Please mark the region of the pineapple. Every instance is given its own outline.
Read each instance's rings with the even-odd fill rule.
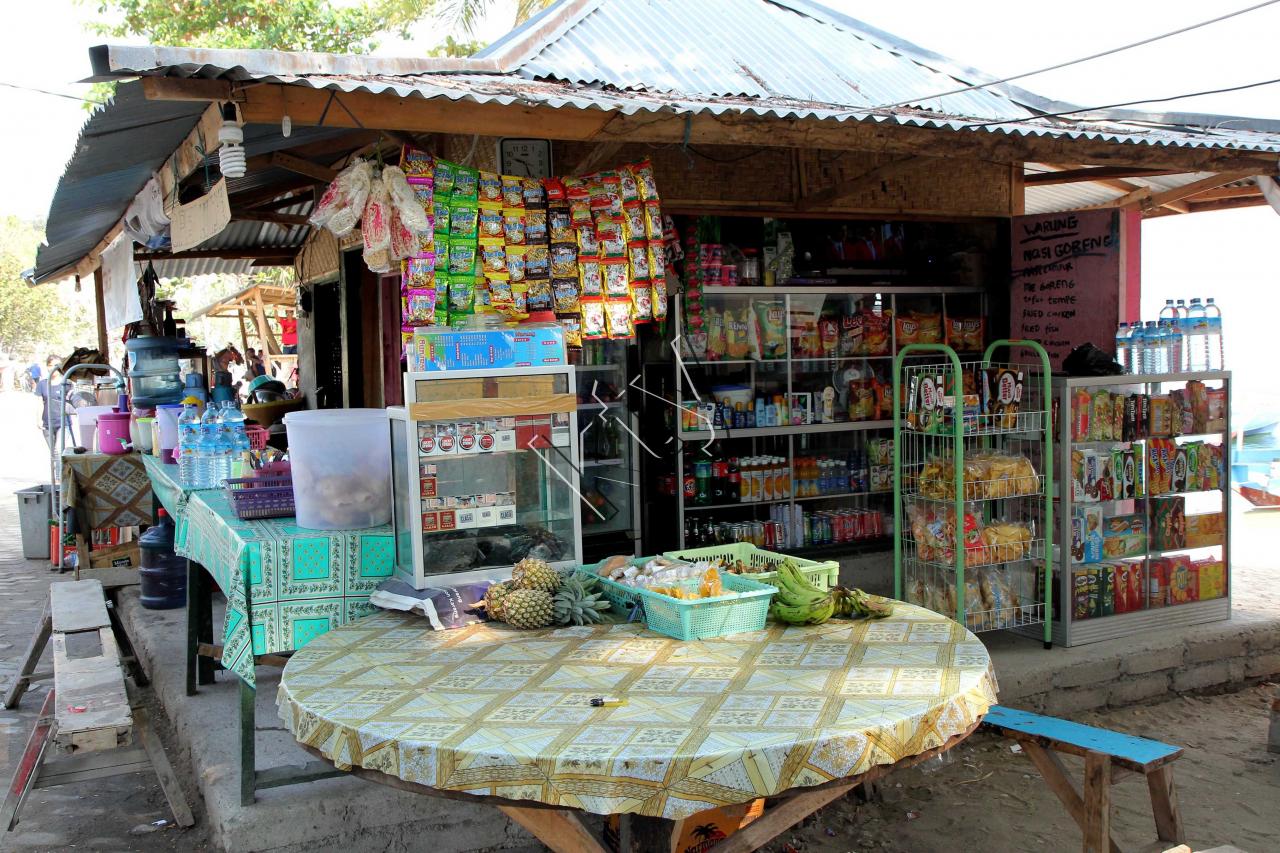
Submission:
[[[538,590],[553,594],[560,586],[562,582],[560,574],[556,571],[545,561],[540,559],[527,557],[515,564],[511,578],[517,589],[526,590]]]
[[[556,625],[581,625],[599,622],[602,618],[601,613],[610,609],[611,604],[597,592],[598,582],[594,580],[585,583],[580,578],[572,577],[565,581],[553,599],[555,621]]]
[[[482,600],[482,604],[488,616],[493,620],[505,621],[505,615],[503,605],[506,597],[516,589],[514,583],[509,580],[493,584],[487,589]]]
[[[514,627],[522,629],[536,629],[550,626],[554,619],[552,595],[547,591],[535,589],[516,589],[501,600],[506,622]]]

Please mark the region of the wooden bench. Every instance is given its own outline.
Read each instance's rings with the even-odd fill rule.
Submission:
[[[32,789],[138,772],[149,767],[155,771],[178,826],[189,827],[195,822],[158,738],[151,728],[144,708],[131,705],[119,650],[106,608],[102,583],[96,579],[51,584],[48,609],[37,637],[44,633],[54,652],[53,689],[49,692],[0,810],[0,825],[6,832],[16,825],[23,802]],[[38,659],[44,644],[28,653]]]
[[[1119,849],[1110,834],[1110,785],[1127,773],[1145,775],[1148,786],[1158,838],[1168,846],[1183,843],[1184,832],[1174,786],[1171,763],[1183,754],[1182,748],[1143,738],[1000,706],[992,706],[983,722],[984,727],[1017,741],[1082,831],[1084,853],[1118,853]],[[1065,753],[1082,757],[1085,763],[1083,797],[1056,753]]]

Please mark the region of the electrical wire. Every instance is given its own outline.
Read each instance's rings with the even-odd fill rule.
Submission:
[[[1054,113],[1038,114],[1028,119],[1003,119],[967,124],[964,129],[979,128],[997,125],[1071,116],[1076,114],[1144,104],[1162,103],[1189,98],[1240,91],[1280,83],[1280,78],[1272,79],[1229,87],[1156,98],[1149,98],[1098,106],[1080,108]]]
[[[1254,5],[1204,21],[1090,55],[984,83],[970,85],[928,96],[913,98],[903,101],[869,108],[873,110],[888,109],[916,104],[920,102],[982,89],[1057,70],[1108,56],[1152,43],[1226,20],[1276,4],[1279,0],[1267,0]]]
[[[80,97],[68,94],[32,87],[0,81],[0,86],[17,90],[25,91],[53,96],[101,106],[107,102],[94,99]]]

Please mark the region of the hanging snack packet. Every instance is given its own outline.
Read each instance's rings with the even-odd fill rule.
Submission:
[[[605,306],[609,337],[613,339],[626,339],[634,337],[635,332],[632,317],[632,303],[629,299],[611,299],[606,301]]]
[[[434,157],[429,153],[405,144],[402,148],[400,163],[400,167],[408,178],[430,178],[434,171]]]
[[[528,311],[548,311],[553,309],[553,297],[551,281],[545,278],[528,279],[526,306]]]
[[[412,258],[404,260],[401,265],[402,275],[401,290],[415,289],[436,288],[435,260],[433,255],[423,258]]]
[[[619,192],[624,205],[631,202],[638,202],[640,199],[638,182],[635,172],[629,167],[622,169],[619,173]]]
[[[659,204],[655,199],[644,202],[646,234],[650,240],[664,240],[664,221]]]
[[[473,275],[476,261],[477,247],[474,242],[451,242],[449,248],[448,272],[453,276]]]
[[[624,259],[601,260],[600,264],[604,281],[604,291],[606,296],[615,298],[620,297],[629,297],[630,290],[627,263]]]
[[[578,289],[578,281],[573,278],[556,278],[551,281],[554,304],[554,310],[558,313],[579,312],[580,304]]]
[[[450,228],[451,208],[447,197],[437,193],[433,197],[432,209],[433,229],[436,234],[449,234]]]
[[[409,178],[409,184],[415,198],[426,214],[431,217],[434,211],[434,185],[432,177]]]
[[[528,209],[544,209],[546,206],[546,194],[540,180],[536,178],[522,178],[522,187],[524,206]]]
[[[434,164],[433,181],[436,195],[447,200],[454,191],[456,172],[456,164],[436,157]]]
[[[535,278],[546,278],[550,276],[550,248],[546,245],[531,245],[526,247],[526,277],[530,279]]]
[[[646,201],[658,201],[659,197],[651,161],[645,159],[628,167],[634,174],[639,187],[639,193],[641,198]]]
[[[590,225],[594,225],[594,220],[588,199],[585,195],[581,198],[575,198],[571,195],[569,207],[571,221],[575,226]]]
[[[548,242],[548,235],[547,212],[544,210],[526,209],[525,216],[525,238],[527,243],[532,244],[544,243]]]
[[[550,250],[550,273],[553,278],[569,278],[577,275],[577,248],[575,243],[569,242],[567,243],[553,243]]]
[[[401,217],[398,209],[393,204],[390,208],[390,242],[389,247],[392,258],[396,260],[402,260],[416,255],[418,251],[418,237],[405,223]]]
[[[481,314],[494,313],[490,303],[490,292],[488,284],[488,279],[478,279],[475,284],[474,303],[474,314]]]
[[[516,208],[508,207],[503,209],[502,216],[503,231],[505,240],[508,244],[520,245],[526,243],[525,216],[524,208]]]
[[[417,236],[417,242],[412,257],[420,258],[430,255],[434,256],[436,249],[436,236],[434,231],[428,231]]]
[[[654,319],[658,321],[664,320],[667,315],[667,293],[665,277],[661,276],[655,276],[651,283],[651,288]]]
[[[582,338],[587,339],[596,339],[603,338],[607,336],[605,306],[604,301],[596,300],[582,302]]]
[[[596,227],[597,237],[600,247],[600,257],[605,258],[626,258],[626,244],[624,236],[624,219],[602,216],[597,220]]]
[[[435,288],[409,288],[402,292],[403,323],[417,325],[432,325],[435,321],[435,309],[437,296]]]
[[[628,244],[628,260],[630,271],[631,279],[648,279],[650,275],[648,244],[644,241],[635,241]]]
[[[452,238],[473,239],[478,235],[478,208],[474,202],[460,200],[455,197],[450,203],[450,224],[449,233]]]
[[[632,281],[633,322],[637,324],[646,323],[653,321],[653,311],[652,294],[650,282],[646,280]]]
[[[502,272],[507,270],[506,255],[506,247],[501,237],[481,237],[479,241],[480,251],[482,258],[484,273]]]
[[[489,305],[495,312],[506,313],[513,309],[513,295],[512,284],[505,274],[491,274],[486,277],[486,282],[489,293]]]
[[[582,329],[581,322],[579,317],[559,317],[558,321],[563,328],[565,341],[566,346],[578,347],[582,347]]]
[[[785,359],[787,340],[786,310],[784,302],[769,300],[753,301],[752,341],[755,351],[754,357],[761,360]]]
[[[567,199],[567,190],[562,180],[555,177],[544,178],[542,182],[549,207],[554,207],[558,205],[563,206]]]
[[[503,204],[505,208],[523,208],[524,202],[522,178],[514,176],[502,175],[500,179],[501,183]]]
[[[599,242],[597,238],[594,221],[586,224],[574,225],[580,254],[584,256],[599,256]]]
[[[512,305],[507,315],[512,319],[519,320],[528,317],[527,298],[528,291],[526,283],[513,283],[511,289],[512,301]]]
[[[449,311],[451,320],[458,315],[473,313],[475,277],[471,275],[460,275],[458,276],[451,276],[449,288]]]
[[[479,173],[476,169],[458,166],[455,170],[455,181],[453,186],[452,197],[454,201],[463,200],[475,204],[479,198]]]
[[[479,199],[480,203],[489,202],[501,202],[503,195],[501,178],[497,173],[484,171],[480,171],[478,181]]]
[[[528,247],[516,245],[505,245],[506,269],[512,281],[524,281],[526,277],[526,258]]]
[[[581,295],[586,298],[599,297],[603,295],[604,287],[601,265],[598,261],[584,260],[579,266],[579,277],[581,285]]]
[[[628,241],[645,239],[647,234],[646,227],[646,219],[643,202],[635,201],[624,204],[623,213],[626,226],[626,236]]]
[[[547,215],[548,229],[551,243],[575,242],[575,235],[568,208],[551,207]]]
[[[491,238],[495,237],[501,240],[505,237],[504,231],[503,210],[497,203],[489,202],[483,202],[479,205],[478,214],[478,233],[481,238],[487,237]]]
[[[661,241],[648,241],[648,257],[651,276],[656,278],[665,276],[665,252]]]

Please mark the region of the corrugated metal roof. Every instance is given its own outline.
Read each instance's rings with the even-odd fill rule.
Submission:
[[[301,247],[309,230],[306,226],[285,225],[263,222],[237,220],[231,222],[222,232],[196,247],[200,250],[277,248],[295,250]],[[160,278],[193,277],[212,273],[243,274],[254,270],[253,259],[188,258],[171,260],[154,260],[154,266]],[[283,214],[308,215],[314,204],[308,200],[276,211]]]
[[[1129,191],[1121,187],[1098,182],[1076,181],[1069,183],[1028,186],[1025,191],[1025,210],[1027,214],[1038,214],[1074,210],[1108,203],[1120,198]],[[1181,174],[1144,177],[1110,178],[1110,180],[1130,185],[1135,189],[1146,188],[1159,192],[1185,186],[1209,177],[1211,173],[1199,172]],[[1042,164],[1029,163],[1024,167],[1027,174],[1050,172],[1055,171]],[[1233,182],[1223,186],[1244,186],[1250,184],[1249,180]]]

